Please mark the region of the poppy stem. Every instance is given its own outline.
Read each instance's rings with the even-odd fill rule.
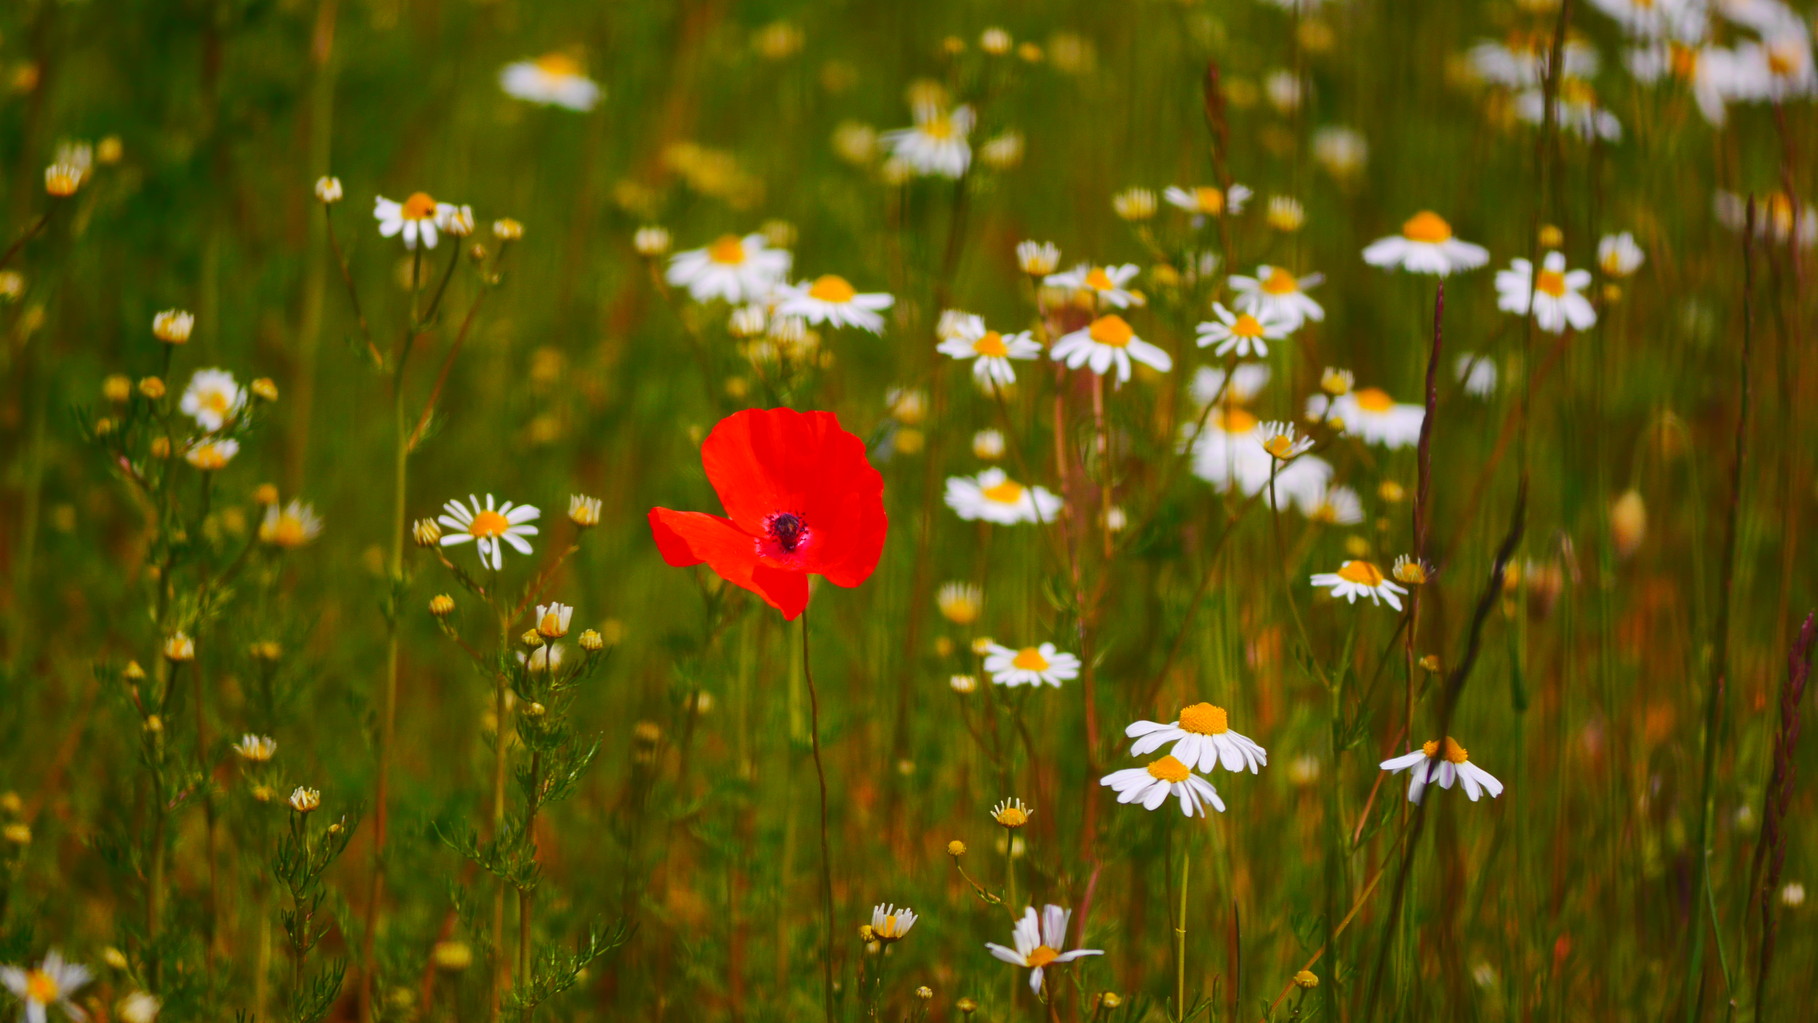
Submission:
[[[819,834],[821,853],[822,900],[826,923],[823,967],[825,1012],[827,1023],[833,1023],[835,1017],[833,975],[833,896],[828,835],[828,803],[826,778],[822,761],[819,730],[818,695],[810,668],[808,619],[805,606],[801,618],[803,672],[810,698],[811,747],[819,786]]]

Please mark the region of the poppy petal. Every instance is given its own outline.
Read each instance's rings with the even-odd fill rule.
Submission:
[[[755,593],[790,620],[800,616],[808,601],[808,584],[804,573],[781,570],[762,564],[757,553],[754,538],[729,519],[703,513],[653,508],[647,517],[664,562],[674,567],[687,567],[704,563],[729,583]]]

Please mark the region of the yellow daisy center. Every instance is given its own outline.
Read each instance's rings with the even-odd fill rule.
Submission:
[[[429,194],[419,191],[410,195],[401,206],[401,215],[404,220],[425,220],[433,217],[437,206],[436,202]]]
[[[1404,223],[1402,232],[1404,237],[1412,241],[1435,244],[1450,240],[1453,235],[1450,225],[1441,217],[1430,211],[1421,211]]]
[[[814,282],[808,293],[809,297],[833,304],[847,304],[855,297],[856,291],[848,281],[838,275],[823,275]]]
[[[1285,460],[1293,450],[1293,440],[1286,434],[1277,434],[1264,441],[1264,448],[1271,456]]]
[[[200,397],[200,404],[204,409],[224,415],[231,407],[228,396],[225,392],[217,390],[203,393]]]
[[[30,1003],[47,1004],[56,1001],[60,993],[60,988],[56,979],[43,970],[34,969],[27,972],[25,988],[26,1001]]]
[[[1461,764],[1468,761],[1468,751],[1456,742],[1454,738],[1448,736],[1444,743],[1444,758],[1454,764]],[[1439,754],[1440,746],[1438,740],[1430,740],[1422,744],[1423,751],[1427,757],[1432,758]]]
[[[1007,479],[995,485],[982,489],[981,493],[987,500],[1002,504],[1015,504],[1022,499],[1025,487],[1015,481]]]
[[[1058,957],[1060,953],[1056,950],[1045,945],[1041,945],[1029,953],[1026,958],[1027,965],[1031,968],[1041,968],[1054,962]]]
[[[565,54],[551,53],[538,58],[533,62],[538,69],[548,75],[562,77],[576,77],[584,72],[578,61]]]
[[[228,457],[219,446],[213,443],[206,443],[198,447],[192,454],[189,459],[192,465],[203,470],[218,470],[223,468],[227,465]]]
[[[1366,411],[1380,413],[1390,411],[1394,405],[1393,399],[1384,391],[1378,388],[1363,388],[1354,392],[1354,399],[1358,407]]]
[[[485,510],[477,513],[469,527],[469,533],[476,538],[494,538],[504,535],[511,526],[506,516],[495,510]]]
[[[1770,73],[1776,76],[1790,76],[1797,70],[1800,62],[1795,51],[1784,45],[1770,45],[1767,51],[1767,63]]]
[[[1370,587],[1379,586],[1384,580],[1384,574],[1373,564],[1367,561],[1353,560],[1345,563],[1336,574],[1345,581]]]
[[[994,818],[999,825],[1009,829],[1021,828],[1028,822],[1028,812],[1019,806],[1007,806],[996,814]]]
[[[1201,211],[1208,214],[1218,214],[1223,211],[1225,204],[1225,196],[1223,191],[1217,187],[1203,186],[1194,189],[1193,193],[1196,203]]]
[[[1562,297],[1566,292],[1565,277],[1563,273],[1544,269],[1537,275],[1536,290],[1556,298]]]
[[[1231,434],[1238,434],[1247,433],[1255,428],[1258,423],[1257,418],[1247,410],[1233,406],[1224,410],[1221,419],[1221,424],[1224,432]]]
[[[298,517],[287,514],[281,514],[270,531],[269,542],[282,547],[300,547],[307,539],[304,525]]]
[[[715,263],[734,266],[743,264],[747,257],[743,242],[738,236],[726,235],[719,238],[709,245],[707,252],[708,258]]]
[[[1233,335],[1249,338],[1263,337],[1264,332],[1263,326],[1257,318],[1248,312],[1239,315],[1230,328]]]
[[[1695,75],[1699,59],[1698,52],[1693,48],[1677,43],[1671,43],[1670,48],[1670,65],[1673,73],[1680,77],[1690,79]]]
[[[1146,770],[1154,778],[1171,783],[1179,783],[1185,781],[1190,775],[1189,769],[1179,760],[1171,755],[1165,755],[1147,765]]]
[[[1278,295],[1292,294],[1299,290],[1297,278],[1280,267],[1271,268],[1270,274],[1261,283],[1261,289],[1268,293]]]
[[[1105,269],[1100,267],[1092,267],[1085,276],[1084,281],[1085,286],[1092,289],[1102,291],[1116,289],[1116,284],[1109,276]]]
[[[1008,349],[1000,333],[996,331],[988,331],[973,343],[973,350],[977,355],[990,357],[1007,357]]]
[[[1134,337],[1133,328],[1120,316],[1112,314],[1094,319],[1088,330],[1089,337],[1097,343],[1116,348],[1125,348]]]
[[[1183,707],[1179,716],[1179,727],[1184,731],[1196,734],[1207,735],[1223,734],[1229,731],[1227,710],[1205,702]]]
[[[1041,672],[1049,669],[1050,663],[1042,654],[1038,648],[1032,647],[1028,647],[1020,649],[1011,662],[1014,667],[1021,670]]]
[[[887,914],[881,927],[874,929],[877,936],[884,938],[892,938],[897,936],[897,916],[894,914]]]
[[[942,116],[930,120],[921,125],[920,129],[923,134],[935,140],[945,140],[952,139],[956,133],[950,117]]]

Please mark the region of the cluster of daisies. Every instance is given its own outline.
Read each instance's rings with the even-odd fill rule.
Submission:
[[[774,245],[760,232],[742,236],[726,234],[702,247],[670,255],[665,277],[670,286],[686,289],[691,298],[702,303],[722,301],[731,305],[730,330],[735,336],[746,337],[767,333],[774,337],[798,336],[807,326],[850,327],[880,335],[886,323],[882,314],[895,303],[888,293],[860,292],[847,278],[832,273],[790,283],[793,253]],[[638,247],[648,255],[660,254],[662,247],[646,228]]]

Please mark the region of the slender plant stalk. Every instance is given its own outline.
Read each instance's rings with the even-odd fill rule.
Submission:
[[[1188,842],[1182,842],[1179,902],[1179,909],[1175,924],[1176,947],[1176,1018],[1177,1023],[1185,1023],[1187,1005],[1185,997],[1186,987],[1186,959],[1188,895],[1191,854]]]
[[[804,606],[801,618],[803,672],[810,698],[810,723],[811,747],[819,785],[819,836],[821,851],[821,873],[823,912],[826,924],[823,969],[825,1013],[827,1023],[834,1023],[833,948],[833,895],[828,834],[828,800],[826,779],[821,754],[818,703],[818,695],[810,668],[808,620],[807,610]]]

